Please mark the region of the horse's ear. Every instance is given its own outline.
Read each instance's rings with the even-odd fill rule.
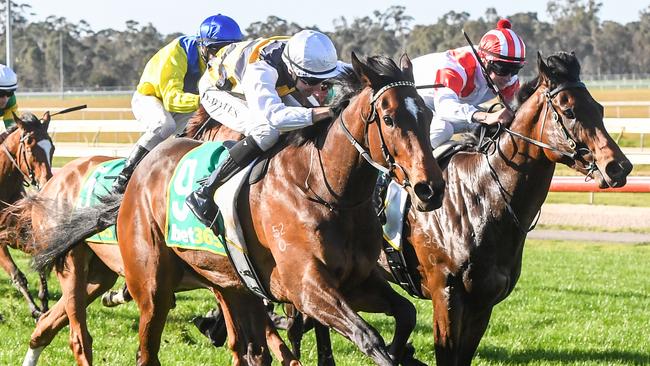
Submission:
[[[408,81],[414,82],[413,70],[413,66],[411,61],[407,53],[403,53],[401,57],[400,58],[400,67],[401,69]]]
[[[16,113],[12,111],[12,116],[13,114],[14,121],[19,128],[24,129],[25,129],[25,125],[23,121],[20,119]]]
[[[538,51],[537,54],[537,59],[539,76],[546,81],[550,80],[550,70],[545,62],[543,57],[540,51]]]
[[[49,124],[51,120],[50,112],[48,111],[46,111],[41,119],[41,122],[46,132],[49,127]]]
[[[351,52],[351,57],[353,69],[356,74],[361,81],[362,85],[365,87],[371,87],[372,89],[373,84],[373,80],[378,80],[378,75],[372,70],[359,60],[355,53]]]

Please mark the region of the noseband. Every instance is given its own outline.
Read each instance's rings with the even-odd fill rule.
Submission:
[[[340,125],[349,141],[358,151],[363,158],[373,167],[383,173],[391,177],[395,177],[394,170],[398,167],[404,174],[404,180],[402,183],[403,186],[409,186],[410,184],[404,168],[397,163],[389,152],[380,126],[381,120],[378,115],[377,110],[376,103],[382,94],[391,89],[399,87],[408,87],[415,88],[415,83],[408,81],[397,81],[386,85],[374,92],[369,102],[371,109],[369,116],[363,118],[365,124],[364,135],[364,141],[368,146],[368,133],[369,125],[376,123],[381,145],[381,149],[384,159],[389,167],[385,167],[373,160],[366,148],[357,141],[345,125],[342,112],[339,119]]]
[[[4,142],[2,144],[3,150],[12,164],[22,176],[22,182],[25,187],[33,186],[40,190],[40,187],[36,179],[34,170],[27,158],[26,150],[26,142],[28,138],[28,134],[24,130],[21,134],[17,153],[15,158],[13,155],[8,149]],[[18,155],[24,160],[27,167],[27,175],[23,172],[17,160]]]

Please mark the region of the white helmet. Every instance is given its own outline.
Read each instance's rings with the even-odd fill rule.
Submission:
[[[282,54],[282,58],[289,68],[299,77],[326,79],[337,76],[341,71],[343,67],[343,63],[338,60],[336,49],[329,37],[322,33],[311,30],[302,30],[290,38],[287,43]]]
[[[6,65],[0,64],[0,90],[13,91],[17,89],[17,76],[13,70]]]

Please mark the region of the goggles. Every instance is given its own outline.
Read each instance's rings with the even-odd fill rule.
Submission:
[[[494,61],[489,64],[490,71],[494,73],[499,76],[506,76],[517,75],[520,71],[522,69],[523,65],[518,64],[514,63],[502,62]]]
[[[0,97],[12,97],[14,94],[14,90],[0,90]]]

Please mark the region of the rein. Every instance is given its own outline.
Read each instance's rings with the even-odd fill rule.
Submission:
[[[381,121],[376,123],[380,139],[382,153],[384,158],[388,165],[388,169],[372,159],[368,150],[360,143],[355,138],[346,126],[343,115],[344,114],[342,110],[338,119],[345,136],[352,145],[367,162],[373,167],[382,173],[391,177],[396,177],[393,173],[395,168],[399,168],[404,172],[403,167],[396,163],[394,159],[388,151],[387,145],[383,136],[380,125]],[[404,81],[396,81],[388,84],[374,92],[369,102],[371,108],[371,112],[368,118],[363,117],[365,125],[364,132],[364,140],[367,141],[368,131],[369,125],[374,123],[378,118],[377,109],[375,104],[379,97],[385,92],[390,89],[400,87],[415,87],[414,82]],[[337,211],[355,208],[369,201],[372,197],[372,193],[366,198],[359,202],[349,206],[344,206],[326,201],[311,188],[308,182],[311,172],[311,165],[313,150],[310,156],[310,169],[305,182],[305,186],[316,198],[307,197],[310,200],[322,204],[331,211]],[[322,159],[319,150],[318,152],[319,161],[321,172],[325,175]],[[410,186],[406,173],[402,186]]]
[[[26,175],[22,170],[16,159],[13,155],[8,149],[4,142],[2,144],[3,150],[6,154],[9,160],[16,169],[21,175],[21,179],[24,187],[34,186],[38,189],[40,189],[39,185],[35,177],[35,173],[27,158],[26,152],[26,148],[24,146],[27,136],[21,133],[21,137],[20,137],[17,156],[21,155],[26,164],[29,176]]]
[[[500,130],[502,129],[510,135],[517,137],[533,145],[552,151],[575,161],[583,157],[585,148],[577,148],[576,140],[572,137],[568,130],[564,121],[564,117],[560,117],[551,100],[562,91],[572,88],[586,89],[585,83],[579,82],[569,82],[560,84],[552,90],[544,92],[545,102],[546,106],[542,123],[539,140],[534,139],[523,135],[499,124],[497,132],[492,136],[486,138],[488,142],[482,143],[486,129],[481,130],[479,149],[486,157],[487,162],[491,175],[496,182],[500,192],[505,202],[507,210],[512,217],[518,229],[524,234],[534,229],[540,217],[541,209],[538,213],[532,225],[527,229],[523,228],[519,219],[510,203],[512,196],[501,184],[497,173],[490,164],[488,158],[490,146],[496,146]],[[552,110],[552,119],[556,124],[563,135],[569,146],[573,151],[569,152],[557,148],[541,141],[549,109]],[[593,171],[598,169],[594,161],[588,162],[587,169],[587,178],[590,178]]]

